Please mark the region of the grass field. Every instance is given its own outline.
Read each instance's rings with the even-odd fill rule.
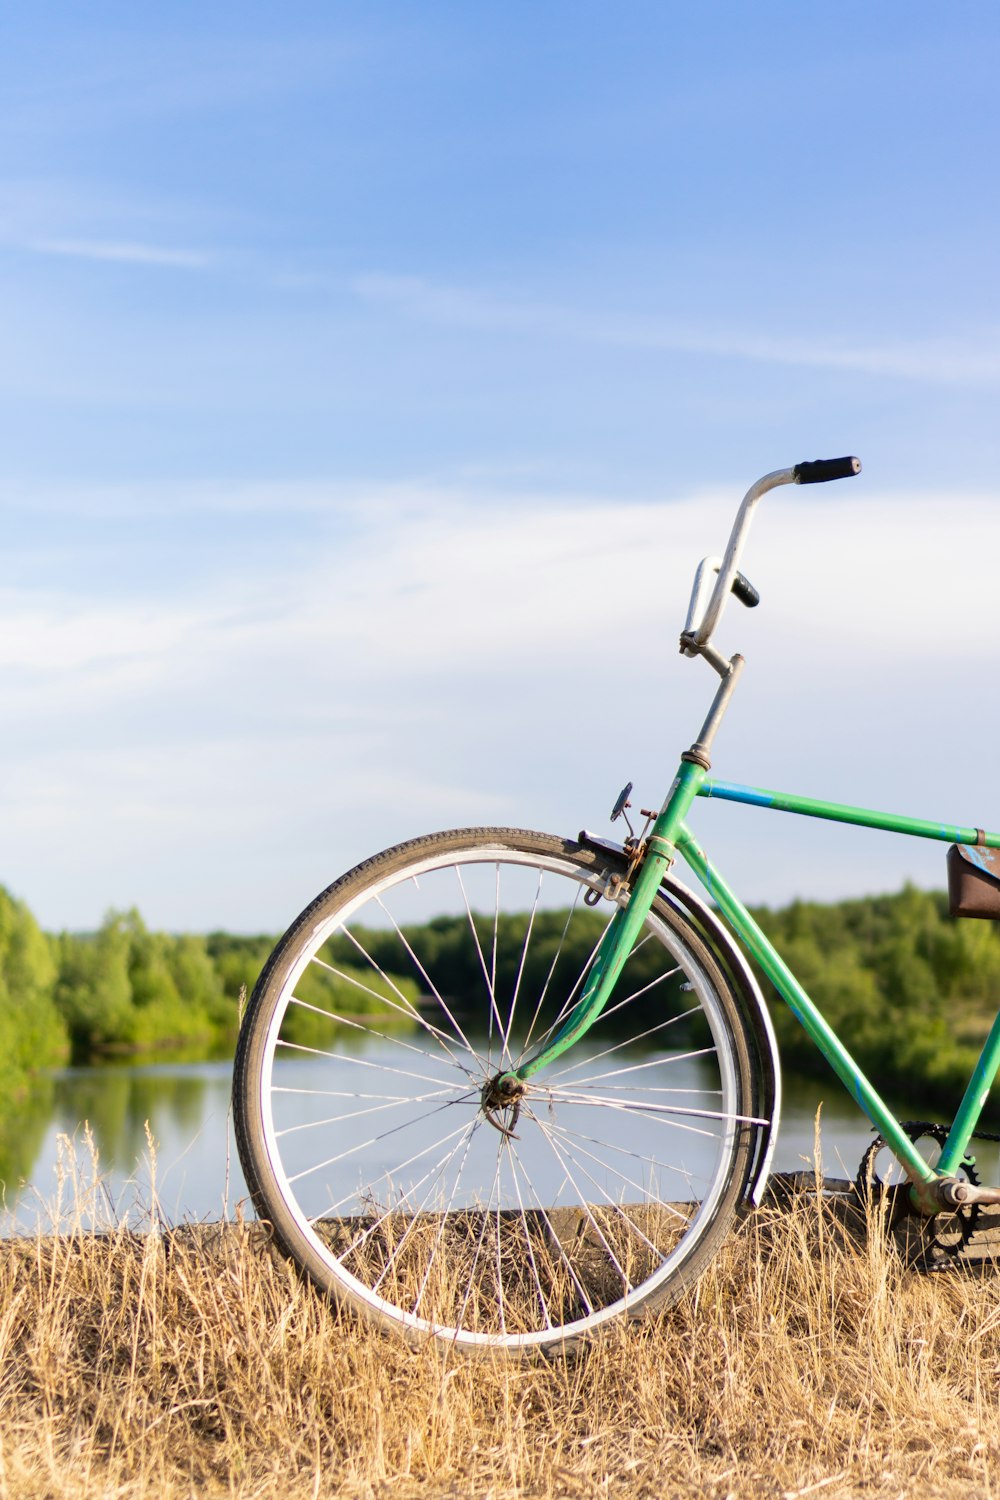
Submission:
[[[467,1362],[434,1345],[414,1350],[338,1315],[274,1258],[256,1226],[202,1226],[141,1235],[124,1227],[0,1243],[0,1495],[345,1497],[580,1496],[956,1497],[992,1495],[1000,1486],[1000,1281],[993,1272],[923,1275],[906,1268],[884,1234],[858,1245],[817,1193],[807,1192],[790,1205],[767,1207],[749,1219],[693,1295],[653,1322],[624,1326],[569,1361],[529,1365],[500,1361]]]

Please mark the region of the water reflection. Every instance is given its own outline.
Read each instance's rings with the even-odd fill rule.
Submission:
[[[52,1076],[35,1080],[29,1091],[15,1101],[0,1099],[0,1183],[15,1183],[29,1175],[40,1152],[53,1115],[56,1085]]]
[[[91,1153],[96,1152],[103,1213],[139,1220],[154,1211],[169,1221],[222,1217],[246,1195],[228,1124],[231,1065],[227,1063],[122,1065],[67,1069],[40,1083],[13,1119],[0,1119],[0,1176],[3,1180],[6,1211],[0,1215],[0,1233],[31,1232],[39,1222],[46,1223],[67,1167],[67,1138],[72,1142],[81,1179],[92,1178]],[[100,1209],[87,1205],[88,1218]]]
[[[60,1138],[72,1138],[85,1159],[85,1124],[96,1148],[105,1209],[139,1220],[149,1212],[155,1195],[158,1211],[166,1220],[215,1219],[232,1212],[247,1193],[235,1152],[229,1118],[230,1062],[134,1064],[69,1069],[39,1081],[27,1097],[0,1115],[0,1179],[5,1185],[6,1212],[0,1214],[0,1234],[31,1232],[40,1222],[47,1225],[60,1174],[65,1175],[65,1147],[60,1161]],[[871,1127],[835,1081],[786,1079],[782,1129],[775,1161],[777,1170],[802,1170],[813,1162],[815,1114],[821,1108],[823,1167],[828,1176],[853,1177],[871,1137]],[[155,1172],[150,1162],[147,1121],[155,1144]],[[898,1106],[904,1119],[916,1112],[912,1104]]]
[[[83,1120],[89,1124],[105,1167],[129,1172],[147,1148],[146,1122],[150,1122],[157,1137],[166,1129],[170,1135],[193,1138],[201,1131],[211,1077],[196,1066],[187,1065],[182,1067],[136,1068],[108,1067],[60,1075],[55,1082],[52,1119],[53,1129],[72,1135]]]

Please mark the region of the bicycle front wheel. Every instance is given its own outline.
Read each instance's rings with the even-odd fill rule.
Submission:
[[[417,1340],[433,1334],[466,1348],[545,1349],[582,1338],[618,1314],[634,1315],[676,1298],[696,1278],[725,1236],[745,1190],[758,1128],[753,1043],[727,981],[701,939],[667,898],[659,896],[602,1015],[582,1039],[529,1081],[516,1104],[501,1103],[490,1085],[555,1029],[577,999],[614,906],[597,898],[609,870],[624,873],[616,855],[550,836],[508,829],[472,829],[434,835],[392,848],[350,871],[313,902],[280,940],[257,984],[241,1031],[233,1083],[238,1147],[255,1205],[282,1247],[321,1288],[369,1318]]]

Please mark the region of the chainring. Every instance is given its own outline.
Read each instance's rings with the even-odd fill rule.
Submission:
[[[906,1236],[906,1249],[931,1267],[937,1262],[953,1259],[961,1254],[975,1232],[980,1213],[979,1204],[943,1211],[930,1220],[916,1212],[910,1200],[910,1183],[905,1180],[895,1183],[884,1182],[877,1173],[876,1162],[879,1153],[888,1148],[885,1139],[878,1134],[866,1151],[860,1164],[855,1184],[858,1195],[865,1204],[870,1200],[874,1206],[887,1205],[882,1219],[889,1232],[911,1226],[914,1233]],[[900,1125],[914,1145],[928,1137],[943,1149],[949,1130],[936,1122],[908,1121]],[[973,1160],[965,1157],[959,1165],[958,1173],[974,1186],[980,1179]]]

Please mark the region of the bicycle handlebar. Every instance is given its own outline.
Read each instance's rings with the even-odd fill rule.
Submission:
[[[697,571],[686,622],[681,638],[681,651],[692,656],[703,654],[715,629],[730,591],[735,591],[742,598],[741,590],[732,588],[738,575],[738,563],[755,506],[762,496],[773,488],[786,484],[818,483],[855,476],[861,469],[861,461],[854,456],[800,463],[763,476],[748,491],[740,506],[723,560],[704,558]],[[703,607],[710,576],[715,571],[717,575],[707,607]]]
[[[809,484],[856,476],[861,470],[861,461],[856,457],[849,456],[840,458],[798,463],[794,467],[795,482],[799,484]]]
[[[736,598],[748,608],[754,608],[760,603],[760,594],[750,581],[741,572],[737,572],[732,583],[731,591]]]

